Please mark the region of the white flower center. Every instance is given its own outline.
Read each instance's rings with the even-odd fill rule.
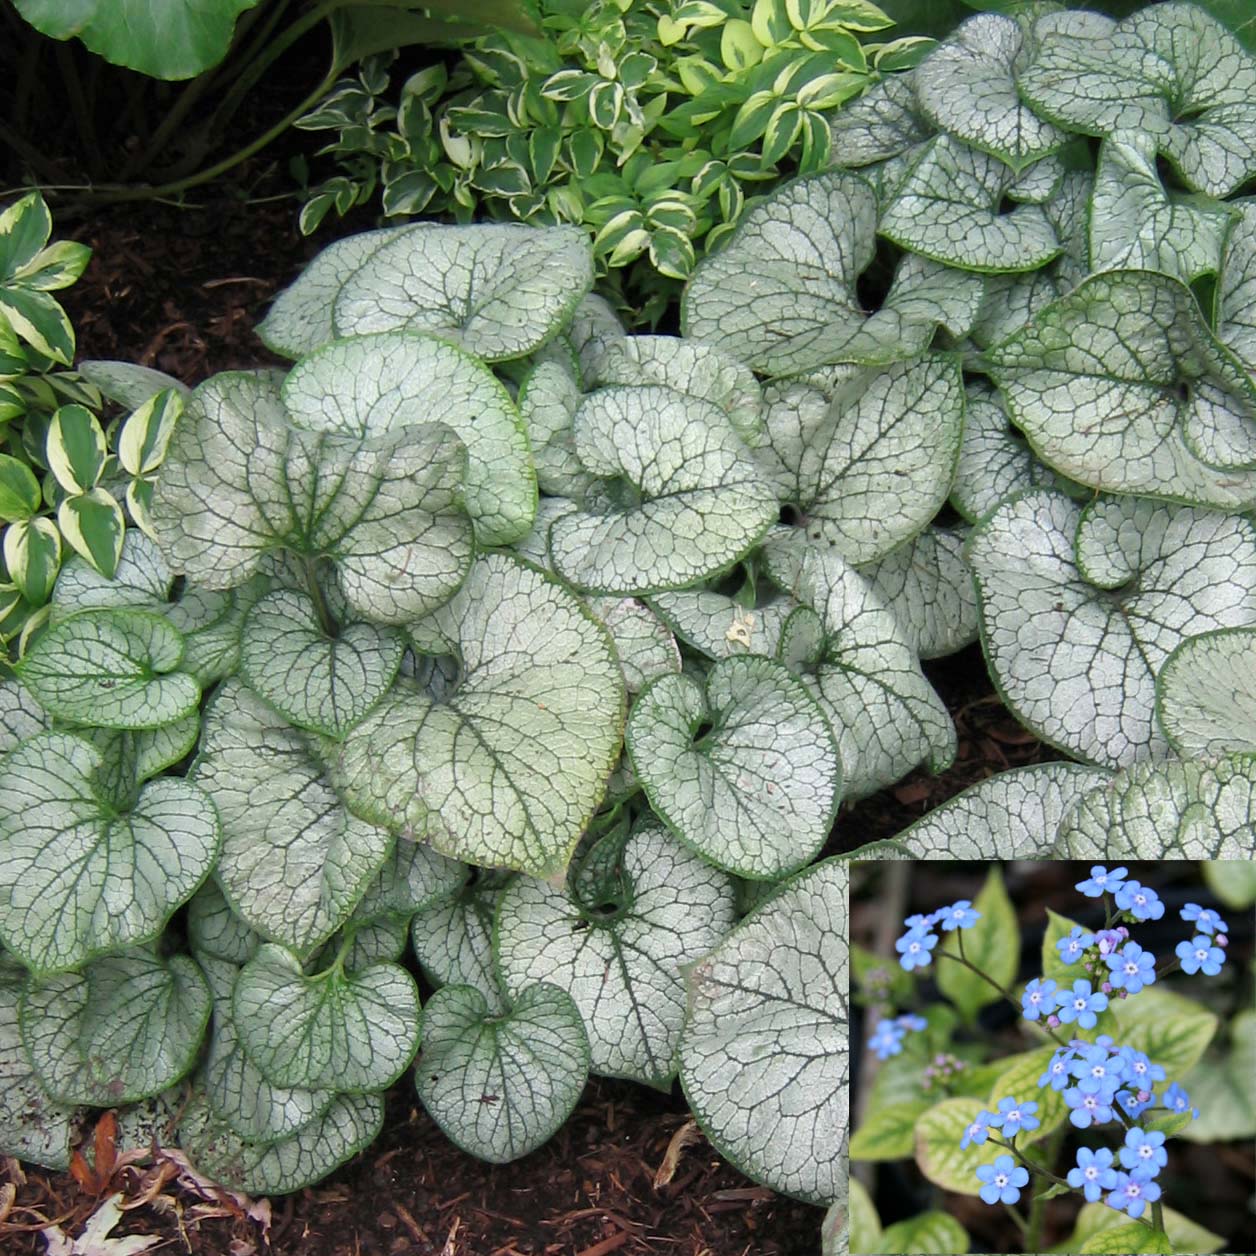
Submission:
[[[1131,961],[1125,964],[1125,972],[1129,975],[1135,975],[1138,971],[1138,965]]]
[[[1201,963],[1207,960],[1208,953],[1206,949],[1196,949],[1195,954],[1196,957]]]
[[[1126,1185],[1126,1194],[1131,1198],[1137,1198],[1141,1193],[1141,1188],[1138,1183],[1131,1181]]]
[[[1086,999],[1082,998],[1077,998],[1074,1002],[1075,1009],[1079,1011],[1085,1010],[1087,1003]]]
[[[1143,1144],[1139,1146],[1138,1153],[1144,1159],[1153,1157],[1153,1148],[1147,1144]]]
[[[1146,904],[1147,900],[1145,895],[1138,894],[1134,896],[1134,901],[1137,905],[1142,906]]]
[[[1086,1167],[1084,1172],[1086,1177],[1092,1179],[1092,1180],[1096,1178],[1098,1174],[1098,1168],[1093,1165]]]
[[[1007,1175],[1001,1173],[995,1175],[995,1184],[1000,1188],[1007,1186],[1008,1179]]]

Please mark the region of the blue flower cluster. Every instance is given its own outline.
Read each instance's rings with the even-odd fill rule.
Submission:
[[[882,1019],[878,1021],[873,1034],[868,1043],[879,1059],[883,1060],[900,1053],[903,1048],[903,1041],[907,1033],[923,1031],[928,1025],[923,1017],[906,1013],[894,1019]]]
[[[1070,1122],[1079,1129],[1115,1120],[1113,1109],[1118,1106],[1127,1117],[1136,1117],[1152,1105],[1154,1085],[1165,1080],[1165,1070],[1142,1053],[1129,1046],[1116,1047],[1110,1035],[1101,1035],[1092,1043],[1077,1039],[1056,1050],[1046,1070],[1038,1080],[1038,1086],[1059,1091],[1070,1111]]]
[[[901,966],[908,971],[914,968],[927,966],[931,962],[933,949],[939,940],[935,929],[947,932],[972,927],[982,915],[972,908],[971,900],[959,900],[928,915],[919,914],[908,917],[905,922],[908,931],[895,942],[895,948],[899,953]]]

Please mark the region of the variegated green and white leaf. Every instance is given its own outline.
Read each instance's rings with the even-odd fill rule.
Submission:
[[[94,488],[89,491],[66,497],[57,508],[57,525],[65,542],[105,576],[112,576],[119,560],[126,530],[126,522],[120,505],[109,492],[101,488]]]
[[[22,741],[51,728],[51,719],[42,709],[28,689],[11,679],[0,680],[0,755],[8,753]]]
[[[1007,501],[974,529],[967,552],[976,577],[986,658],[1001,693],[1021,721],[1043,739],[1088,762],[1117,767],[1168,753],[1168,746],[1154,722],[1155,675],[1182,639],[1210,630],[1256,624],[1256,530],[1243,518],[1134,498],[1099,498],[1084,509],[1050,490],[1033,490]]]
[[[1020,102],[1015,77],[1028,57],[1026,24],[998,13],[981,13],[968,18],[918,66],[913,76],[917,101],[936,127],[1020,170],[1065,143],[1065,133]]]
[[[914,73],[886,75],[854,99],[830,115],[829,122],[832,139],[831,151],[836,164],[855,168],[864,167],[898,157],[929,138],[934,130],[932,124],[923,114],[917,97]]]
[[[400,917],[408,924],[409,918],[455,897],[465,884],[469,871],[465,865],[444,856],[426,846],[399,838],[391,855],[382,866],[355,909],[350,926],[387,917]]]
[[[399,631],[360,620],[341,625],[336,637],[329,637],[322,628],[315,605],[308,597],[290,590],[280,590],[263,597],[247,614],[241,640],[240,674],[247,684],[296,726],[340,740],[383,698],[397,674],[405,646]]]
[[[999,213],[1000,204],[1015,180],[1015,171],[997,158],[970,147],[948,135],[941,135],[926,145],[881,216],[877,230],[902,247],[949,266],[981,272],[1013,272],[1033,270],[1051,261],[1063,247],[1043,206],[1021,203],[1009,213]]]
[[[1191,3],[1151,5],[1102,32],[1090,31],[1040,39],[1033,62],[1017,77],[1021,96],[1038,114],[1072,130],[1092,135],[1108,135],[1118,130],[1137,130],[1152,137],[1189,187],[1212,196],[1227,196],[1256,171],[1256,60],[1217,19]]]
[[[1135,764],[1113,777],[1108,784],[1085,795],[1062,821],[1055,849],[1057,858],[1256,860],[1256,759],[1243,754],[1220,758]]]
[[[1156,712],[1159,724],[1174,750],[1184,758],[1241,753],[1256,754],[1256,629],[1224,629],[1189,637],[1176,648],[1158,671],[1156,682]]]
[[[543,881],[520,877],[505,889],[497,913],[495,944],[501,977],[512,1000],[539,980],[561,987],[575,1000],[589,1036],[592,1072],[602,1075],[628,1077],[666,1090],[674,1076],[685,1002],[682,968],[709,953],[735,921],[735,892],[731,878],[695,856],[660,827],[650,826],[635,833],[625,845],[615,875],[607,875],[602,910],[589,910]]]
[[[517,399],[520,414],[530,443],[538,487],[543,492],[554,496],[579,499],[592,486],[594,479],[576,457],[574,445],[574,417],[582,401],[583,394],[572,367],[560,362],[545,361],[537,363],[523,381]]]
[[[0,939],[29,967],[45,974],[79,967],[99,954],[156,938],[175,909],[192,895],[214,865],[221,839],[213,805],[200,788],[176,777],[148,783],[135,798],[135,779],[132,775],[127,810],[116,810],[118,800],[102,791],[98,779],[104,762],[98,750],[82,739],[63,733],[43,733],[26,741],[0,761]]]
[[[139,949],[96,959],[84,969],[29,983],[23,992],[19,1014],[24,1048],[43,1088],[60,1102],[109,1107],[155,1095],[183,1077],[192,1068],[212,1009],[210,992],[196,963],[185,955],[162,960]]]
[[[203,884],[188,904],[187,926],[190,945],[199,959],[203,956],[239,967],[251,959],[263,940],[231,907],[216,880],[211,878]],[[210,969],[202,964],[212,981]]]
[[[422,1015],[423,1048],[416,1066],[416,1089],[426,1110],[456,1146],[483,1160],[500,1165],[521,1158],[547,1141],[567,1119],[579,1099],[588,1076],[589,1044],[580,1012],[566,991],[540,982],[523,990],[507,1013],[494,1015],[481,992],[470,985],[446,986],[429,998]]]
[[[358,972],[346,972],[339,963],[322,972],[307,976],[296,956],[280,946],[264,944],[238,975],[232,999],[232,1018],[244,1052],[268,1080],[278,1086],[360,1092],[382,1090],[392,1083],[410,1063],[418,1046],[419,999],[413,978],[397,964],[382,963]]]
[[[514,359],[534,351],[558,332],[593,284],[592,244],[583,230],[568,226],[540,229],[520,224],[481,224],[466,226],[423,224],[383,243],[345,278],[335,298],[333,320],[337,336],[405,328],[437,334],[490,361]]]
[[[546,875],[562,870],[598,803],[619,746],[625,699],[623,680],[608,635],[572,594],[541,573],[499,553],[480,558],[454,600],[410,630],[425,651],[458,654],[463,673],[452,695],[441,703],[400,689],[352,731],[341,754],[340,775],[345,797],[357,812],[416,840],[425,836],[442,852],[465,861]]]
[[[118,729],[156,728],[194,713],[200,698],[200,684],[180,668],[184,645],[182,635],[165,618],[146,612],[118,609],[82,612],[62,620],[43,633],[17,666],[19,677],[49,714],[67,720]]]
[[[799,604],[787,598],[780,598],[751,607],[728,595],[708,590],[695,589],[654,594],[648,603],[681,641],[713,659],[719,659],[751,654],[770,656],[775,654],[785,622]]]
[[[744,1173],[778,1191],[821,1205],[835,1200],[846,1181],[849,1132],[847,874],[846,864],[829,859],[799,874],[733,930],[690,974],[688,1006],[681,1046],[680,1080],[691,1109],[712,1144]]]
[[[626,731],[627,748],[652,807],[676,836],[710,862],[741,877],[776,881],[813,859],[828,837],[840,796],[841,773],[838,749],[823,713],[803,683],[782,665],[758,656],[719,661],[708,673],[705,688],[686,675],[664,677],[649,687],[635,702]],[[709,723],[711,730],[695,742],[695,732]]]
[[[131,475],[137,477],[154,473],[162,462],[176,423],[182,413],[184,390],[170,388],[158,393],[135,408],[123,423],[118,435],[118,462]]]
[[[602,356],[607,348],[626,334],[618,315],[605,297],[591,291],[576,305],[565,334],[577,356],[582,382],[586,383],[597,376]]]
[[[629,694],[636,694],[657,677],[679,672],[681,668],[681,656],[675,639],[667,627],[650,608],[633,598],[591,597],[586,600],[590,610],[611,636]]]
[[[1214,324],[1217,336],[1250,370],[1256,371],[1256,199],[1247,199],[1231,203],[1230,208],[1234,214],[1226,240],[1222,266],[1215,297]]]
[[[214,801],[225,835],[216,876],[232,908],[256,931],[297,951],[307,951],[328,937],[345,922],[393,847],[390,833],[349,814],[327,780],[311,737],[293,728],[238,680],[228,680],[220,687],[205,712],[200,753],[191,776]]]
[[[757,543],[778,515],[777,499],[757,471],[725,413],[711,404],[663,386],[605,388],[587,397],[574,419],[575,449],[582,464],[595,475],[618,478],[625,487],[621,502],[600,511],[581,509],[559,516],[550,527],[550,553],[555,570],[563,579],[592,592],[630,596],[690,586],[732,565]]]
[[[183,400],[193,391],[173,376],[153,368],[123,361],[107,360],[85,360],[78,363],[74,369],[97,388],[105,397],[129,410],[134,410],[164,390],[171,389]]]
[[[401,428],[440,423],[453,430],[468,450],[464,500],[481,546],[507,545],[527,534],[536,510],[536,479],[530,463],[527,432],[516,408],[503,386],[481,362],[447,342],[405,330],[339,339],[298,362],[283,384],[283,400],[295,424],[310,430],[371,438],[397,432]]]

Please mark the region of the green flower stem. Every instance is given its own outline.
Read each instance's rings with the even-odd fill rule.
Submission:
[[[1023,1234],[1028,1240],[1030,1225],[1014,1206],[1005,1204],[1004,1207],[1007,1212]],[[1027,1243],[1027,1249],[1032,1247],[1033,1243]]]
[[[1155,1229],[1164,1234],[1164,1226],[1163,1209],[1161,1201],[1158,1199],[1152,1202],[1152,1223]]]
[[[1057,1184],[1063,1185],[1071,1190],[1067,1180],[1058,1176],[1034,1162],[1026,1158],[1013,1142],[1005,1142],[996,1138],[992,1135],[988,1135],[988,1141],[1009,1151],[1015,1156],[1021,1165],[1027,1169],[1030,1173],[1045,1177]]]
[[[1041,1246],[1042,1233],[1047,1201],[1040,1193],[1034,1195],[1031,1201],[1027,1239],[1027,1251],[1037,1251]],[[1047,1139],[1045,1151],[1045,1159],[1048,1164],[1056,1163],[1064,1140],[1068,1132],[1068,1124],[1062,1124],[1055,1129]]]

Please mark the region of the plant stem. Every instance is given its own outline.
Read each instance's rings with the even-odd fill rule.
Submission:
[[[1164,1221],[1162,1204],[1160,1199],[1152,1202],[1152,1223],[1155,1229],[1163,1233],[1164,1231]]]
[[[966,967],[984,980],[999,992],[1005,1000],[1018,1010],[1022,1010],[1020,1005],[1013,997],[1009,991],[983,971],[970,962],[963,954],[962,932],[960,933],[959,944],[961,954],[957,955],[949,952],[941,951],[935,952],[935,958],[948,958]],[[1060,1046],[1065,1047],[1069,1045],[1067,1041],[1062,1039],[1051,1027],[1044,1025],[1040,1027]]]
[[[1040,1248],[1047,1200],[1035,1194],[1031,1202],[1027,1240],[1027,1251],[1036,1251]],[[1047,1141],[1045,1151],[1045,1159],[1048,1164],[1055,1165],[1060,1149],[1068,1131],[1068,1125],[1060,1125],[1052,1132]]]
[[[67,43],[57,42],[56,55],[63,85],[68,98],[82,155],[89,171],[94,175],[100,173],[99,148],[92,111],[85,96],[72,49]]]
[[[1029,1225],[1014,1206],[1005,1204],[1004,1206],[1006,1210],[1023,1234],[1028,1238],[1029,1230]],[[1027,1244],[1027,1250],[1032,1247],[1032,1244]]]
[[[1013,1143],[1008,1143],[996,1138],[992,1135],[988,1135],[988,1141],[1006,1149],[1012,1153],[1028,1172],[1048,1178],[1053,1182],[1070,1188],[1066,1179],[1060,1177],[1032,1161],[1028,1160]]]
[[[317,575],[317,560],[312,557],[306,557],[304,563],[308,589],[316,611],[322,631],[331,639],[338,638],[339,626],[331,612]]]

